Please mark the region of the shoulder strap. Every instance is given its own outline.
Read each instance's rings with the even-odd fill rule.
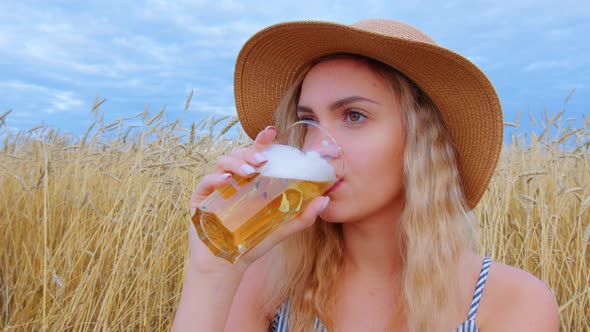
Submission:
[[[289,322],[291,307],[292,303],[290,299],[282,304],[278,309],[274,317],[270,332],[289,332]],[[320,320],[316,316],[314,323],[312,327],[312,331],[317,332],[327,332],[325,327]]]
[[[477,312],[483,291],[487,278],[488,273],[490,269],[491,263],[491,259],[485,256],[479,278],[475,289],[471,304],[470,310],[468,316],[468,320],[475,320]]]
[[[274,317],[272,326],[270,332],[289,332],[289,320],[291,304],[290,300],[283,303],[278,309]]]

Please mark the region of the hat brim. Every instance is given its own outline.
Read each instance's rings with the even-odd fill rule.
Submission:
[[[495,89],[483,72],[467,59],[452,51],[434,44],[380,34],[337,23],[316,21],[299,21],[273,25],[257,33],[246,42],[237,59],[234,80],[234,91],[238,116],[246,133],[253,139],[263,129],[274,122],[273,116],[277,107],[294,80],[301,67],[313,59],[330,54],[339,53],[360,54],[380,61],[393,67],[403,73],[421,88],[431,99],[440,111],[457,151],[459,170],[468,207],[473,208],[482,196],[493,173],[502,147],[503,125],[501,105]]]

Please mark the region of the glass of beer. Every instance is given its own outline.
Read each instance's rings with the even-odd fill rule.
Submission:
[[[331,135],[314,121],[301,120],[293,124],[283,133],[263,152],[268,161],[257,170],[257,174],[249,178],[243,178],[234,174],[231,179],[231,183],[214,191],[200,204],[192,218],[199,237],[215,255],[233,263],[263,240],[282,223],[290,221],[299,215],[313,199],[323,194],[343,176],[344,166],[341,149]]]

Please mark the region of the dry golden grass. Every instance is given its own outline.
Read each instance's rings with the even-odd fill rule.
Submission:
[[[584,119],[584,125],[578,129],[567,126],[563,111],[550,117],[546,116],[544,129],[538,136],[533,133],[515,133],[510,144],[504,147],[498,167],[483,200],[475,210],[481,223],[481,236],[482,252],[495,260],[519,267],[535,275],[547,283],[556,296],[559,305],[563,331],[590,331],[590,119]],[[518,128],[518,124],[511,123],[506,125]]]
[[[6,134],[0,157],[0,242],[0,327],[5,331],[169,330],[179,297],[187,248],[188,200],[193,188],[217,156],[249,141],[240,131],[234,139],[227,139],[220,133],[235,132],[235,118],[211,119],[190,125],[185,131],[182,118],[172,123],[166,122],[164,109],[151,116],[147,110],[131,118],[105,124],[98,110],[99,100],[93,110],[97,120],[80,140],[40,127],[15,135]],[[590,186],[589,123],[579,128],[562,128],[560,114],[547,126],[553,130],[537,137],[529,133],[531,144],[525,145],[517,137],[504,149],[499,167],[483,200],[476,211],[481,223],[482,252],[495,260],[515,265],[533,273],[546,282],[557,296],[564,331],[590,331]],[[128,123],[139,120],[142,124],[134,126]]]

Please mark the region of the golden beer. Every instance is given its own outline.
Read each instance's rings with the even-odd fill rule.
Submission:
[[[247,179],[239,177],[234,175],[231,183],[217,190],[203,201],[192,217],[192,221],[200,238],[216,256],[223,258],[232,263],[259,243],[283,222],[291,220],[301,213],[312,200],[323,193],[333,185],[334,181],[319,182],[304,180],[273,177],[261,175]]]

